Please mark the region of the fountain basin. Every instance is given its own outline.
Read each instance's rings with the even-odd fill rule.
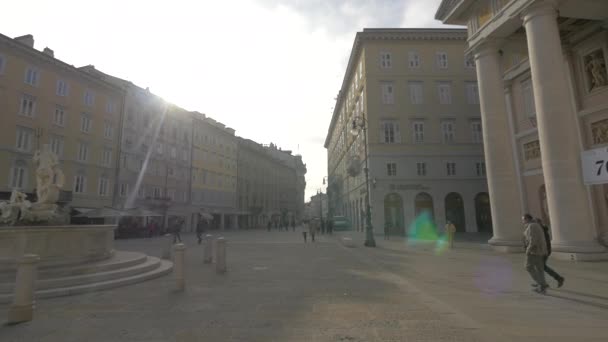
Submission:
[[[43,267],[62,266],[92,262],[110,258],[113,254],[114,229],[117,225],[68,225],[64,226],[32,226],[0,227],[0,270],[7,270],[14,269],[17,260],[24,254],[37,254],[40,258],[39,266]]]

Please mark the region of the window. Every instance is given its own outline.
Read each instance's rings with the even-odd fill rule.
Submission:
[[[202,173],[202,178],[203,184],[207,184],[208,171],[207,170],[203,170]]]
[[[23,94],[22,97],[21,101],[19,114],[30,118],[34,116],[35,110],[36,101],[35,97],[31,96],[32,95]]]
[[[455,123],[452,121],[444,121],[441,123],[442,129],[442,139],[444,143],[450,143],[454,141],[455,132],[454,131],[454,127]]]
[[[6,59],[4,55],[0,55],[0,74],[1,76],[4,72],[5,67],[6,63]]]
[[[393,121],[384,121],[380,123],[381,131],[380,135],[382,143],[392,144],[393,143],[400,143],[400,139],[399,124]]]
[[[142,185],[140,185],[139,189],[138,187],[137,197],[140,198],[144,198],[145,196],[145,187]]]
[[[158,154],[162,155],[163,153],[163,147],[162,143],[158,142],[160,143],[157,143],[156,148]]]
[[[57,155],[58,157],[63,155],[63,153],[64,141],[62,137],[56,136],[51,136],[50,141],[50,143],[51,151]]]
[[[451,84],[447,82],[442,82],[438,84],[438,90],[439,100],[440,104],[447,105],[451,104],[452,103],[451,94]]]
[[[448,176],[452,176],[456,175],[456,164],[452,162],[448,162],[447,164],[446,162],[446,166],[447,174]]]
[[[393,83],[391,82],[382,82],[381,84],[382,96],[382,100],[384,104],[393,104],[394,102],[394,94]]]
[[[27,185],[27,170],[25,166],[20,164],[17,164],[12,167],[11,171],[10,188],[17,189],[24,189]]]
[[[533,88],[531,80],[527,80],[522,83],[522,88],[524,107],[524,113],[530,118],[536,118],[536,114],[534,94]]]
[[[95,96],[93,92],[90,90],[86,90],[84,94],[84,103],[85,105],[90,107],[94,105]]]
[[[448,67],[448,58],[447,53],[443,52],[439,52],[436,54],[437,62],[437,67],[440,69],[447,69]]]
[[[66,115],[65,108],[61,106],[57,106],[56,105],[55,110],[53,117],[53,123],[58,126],[63,127],[65,126],[66,119]]]
[[[87,114],[83,113],[82,115],[81,113],[81,131],[85,133],[89,133],[91,129],[92,124],[92,120]]]
[[[396,163],[387,163],[387,175],[390,176],[396,176],[397,172],[397,168]]]
[[[21,127],[17,127],[16,134],[16,149],[23,152],[28,152],[31,150],[32,144],[33,130],[29,128]]]
[[[105,166],[109,167],[111,165],[112,155],[112,150],[110,149],[105,148],[102,152],[102,165]]]
[[[116,105],[114,101],[108,99],[106,103],[106,113],[110,114],[115,113],[116,107]],[[146,119],[147,121],[147,118]]]
[[[154,187],[153,190],[153,198],[157,199],[161,197],[161,189],[157,187]]]
[[[29,66],[26,70],[25,74],[25,78],[24,82],[29,85],[36,86],[38,85],[38,70],[34,68],[30,67]]]
[[[74,187],[73,189],[74,193],[85,193],[86,191],[86,177],[83,175],[76,175],[74,181]]]
[[[412,52],[409,52],[409,62],[408,64],[410,69],[416,69],[420,68],[421,63],[420,62],[420,57],[418,53],[414,51],[410,51]]]
[[[426,163],[422,162],[418,162],[417,165],[417,175],[420,176],[426,176]]]
[[[109,182],[109,181],[106,177],[102,177],[99,179],[98,190],[98,195],[102,197],[104,197],[108,196]]]
[[[474,69],[476,66],[474,58],[471,56],[465,56],[465,68],[470,69]]]
[[[168,176],[173,177],[175,174],[175,172],[173,168],[172,167],[168,167],[167,172],[168,172]]]
[[[176,149],[175,147],[171,147],[171,158],[175,159],[176,157]]]
[[[482,176],[486,176],[486,167],[485,162],[477,162],[476,165],[476,175],[481,177]]]
[[[477,82],[466,82],[465,84],[467,103],[471,105],[479,105],[479,93],[478,86]]]
[[[120,197],[126,197],[128,196],[129,184],[127,183],[121,183],[119,189],[119,193]]]
[[[392,63],[391,54],[388,52],[381,52],[380,55],[380,65],[382,69],[387,69],[392,67]]]
[[[56,95],[59,96],[63,97],[67,96],[68,92],[68,85],[66,81],[59,79],[61,80],[57,80],[56,87]]]
[[[412,126],[413,132],[413,139],[414,143],[420,143],[424,142],[424,122],[420,121],[415,121],[417,122],[413,122]]]
[[[175,200],[175,189],[168,189],[167,192],[167,197],[171,200]]]
[[[472,141],[475,143],[481,143],[483,138],[482,133],[482,126],[480,121],[473,121],[471,123]]]
[[[410,81],[412,82],[408,82],[408,86],[409,90],[410,100],[412,104],[422,104],[423,102],[423,82],[417,81]]]
[[[77,160],[81,162],[86,162],[88,158],[88,145],[85,143],[79,143],[78,145],[78,149]]]
[[[105,122],[104,125],[104,137],[108,139],[111,139],[113,134],[113,127],[111,123],[107,122]]]
[[[188,161],[188,151],[186,150],[182,150],[182,157],[183,161]]]

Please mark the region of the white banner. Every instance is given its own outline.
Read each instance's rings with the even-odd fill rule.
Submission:
[[[608,147],[604,147],[582,152],[581,158],[584,180],[585,184],[599,184],[608,183]]]

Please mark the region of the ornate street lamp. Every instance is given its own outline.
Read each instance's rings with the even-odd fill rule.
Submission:
[[[354,135],[357,136],[362,133],[364,138],[365,167],[364,172],[365,172],[366,190],[367,193],[366,198],[366,238],[364,246],[369,247],[376,247],[371,220],[370,190],[369,183],[368,153],[367,142],[367,122],[363,114],[362,115],[358,115],[353,118],[352,125],[350,132]]]

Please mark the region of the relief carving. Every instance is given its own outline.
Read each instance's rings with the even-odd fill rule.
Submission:
[[[588,90],[591,91],[604,86],[608,85],[608,74],[606,68],[606,64],[604,56],[604,53],[602,49],[598,49],[584,56],[583,59],[586,76],[587,76]]]
[[[595,145],[608,143],[608,119],[603,119],[605,120],[598,121],[591,124],[591,129],[593,141],[594,146]]]
[[[541,156],[540,145],[538,140],[527,143],[525,144],[524,145],[524,151],[525,159],[526,161],[535,159],[539,159]]]

